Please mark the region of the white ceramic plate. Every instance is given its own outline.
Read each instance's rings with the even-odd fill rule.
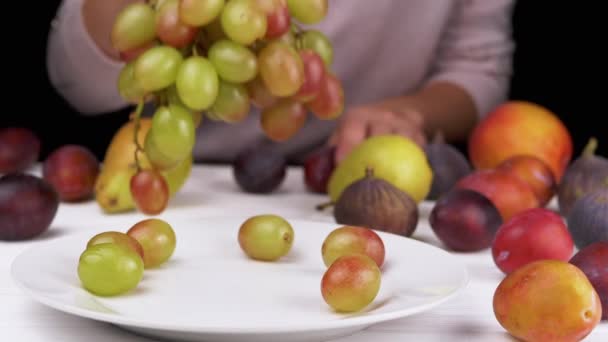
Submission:
[[[288,256],[276,263],[256,262],[245,257],[237,242],[237,231],[244,218],[209,219],[170,222],[177,234],[177,248],[170,261],[159,269],[145,271],[144,278],[136,290],[126,295],[109,298],[93,296],[81,288],[76,271],[79,256],[92,233],[60,238],[32,248],[16,258],[12,268],[13,278],[24,291],[36,300],[55,309],[79,316],[110,323],[139,334],[173,340],[212,341],[265,341],[322,341],[351,334],[377,323],[400,318],[430,309],[446,301],[467,285],[468,277],[465,267],[447,252],[422,242],[389,234],[379,233],[385,243],[386,253],[381,289],[375,301],[363,312],[348,315],[335,313],[323,301],[320,290],[320,282],[325,269],[320,252],[322,242],[329,232],[338,226],[326,223],[290,220],[295,230],[295,239],[293,248]]]

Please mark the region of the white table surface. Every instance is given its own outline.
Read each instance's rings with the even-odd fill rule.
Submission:
[[[131,334],[107,324],[65,314],[39,304],[23,294],[14,284],[10,275],[10,269],[13,259],[27,248],[57,238],[75,233],[120,227],[146,217],[136,212],[122,214],[104,215],[95,201],[79,204],[61,204],[54,222],[44,235],[32,241],[20,242],[0,242],[0,332],[2,341],[31,341],[92,342],[103,341],[128,342],[152,341]],[[454,254],[454,258],[460,258],[467,266],[472,279],[464,291],[444,304],[429,311],[404,319],[377,325],[355,335],[333,341],[337,342],[458,341],[514,341],[497,322],[492,310],[492,297],[495,289],[503,276],[493,263],[490,252],[486,250],[478,253]],[[265,212],[272,212],[290,218],[322,220],[335,223],[330,212],[317,212],[314,208],[316,204],[326,201],[328,197],[311,194],[305,191],[301,169],[291,168],[280,190],[272,195],[260,196],[245,194],[237,188],[230,169],[218,166],[199,165],[194,167],[192,174],[185,186],[171,202],[169,207],[162,217],[169,220],[173,217],[187,217],[222,216],[237,213],[241,215],[253,215]],[[414,236],[431,244],[442,247],[430,229],[426,220],[430,206],[424,202],[421,206],[421,219]],[[602,322],[584,341],[608,342],[608,322]]]

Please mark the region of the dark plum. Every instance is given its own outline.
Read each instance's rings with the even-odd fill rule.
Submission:
[[[48,230],[57,212],[59,204],[59,196],[53,187],[43,179],[32,175],[21,173],[12,173],[0,177],[0,240],[12,241],[29,239],[37,236]]]
[[[608,241],[600,241],[589,245],[581,250],[580,250],[571,258],[570,263],[576,266],[583,271],[593,286],[600,298],[602,305],[602,320],[608,320]]]
[[[335,167],[335,147],[331,146],[326,146],[308,155],[304,162],[304,181],[306,186],[309,191],[317,193],[327,193],[327,185],[330,177]]]
[[[483,250],[491,246],[496,233],[503,222],[500,213],[491,200],[476,191],[465,189],[453,189],[440,197],[430,213],[429,220],[430,225],[435,234],[444,245],[452,250],[462,252],[471,252]]]
[[[569,212],[567,219],[568,228],[574,240],[575,244],[578,249],[582,249],[591,244],[600,241],[608,241],[608,186],[604,186],[594,191],[589,192],[577,200]]]
[[[240,152],[233,164],[233,174],[237,183],[242,190],[249,193],[263,194],[272,192],[278,189],[286,177],[287,169],[287,159],[278,149],[265,145],[255,145]]]
[[[0,173],[6,174],[11,173],[15,173],[24,171],[35,163],[39,158],[41,143],[37,135],[29,129],[21,127],[9,127],[0,129]]]
[[[560,183],[558,188],[557,195],[559,210],[562,216],[567,216],[577,200],[588,192],[596,189],[600,186],[608,186],[608,159],[595,154],[597,146],[597,139],[591,138],[581,155],[567,168],[563,178]]]
[[[472,170],[472,167],[462,152],[461,152],[452,145],[445,142],[443,134],[437,133],[429,144],[425,145],[424,149],[430,166],[433,171],[433,178],[430,191],[427,197],[428,200],[436,200],[442,195],[447,192],[456,184],[458,180],[469,174]]]
[[[92,198],[97,177],[100,171],[100,165],[98,159],[88,148],[78,145],[63,145],[51,153],[44,162],[43,167],[43,178],[56,189],[62,201],[71,202],[86,200]]]

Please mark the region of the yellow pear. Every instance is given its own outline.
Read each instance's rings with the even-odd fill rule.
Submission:
[[[114,135],[106,151],[99,176],[96,182],[95,193],[96,201],[106,213],[113,213],[129,211],[136,208],[130,192],[130,180],[137,170],[135,159],[136,146],[134,140],[134,122],[128,121]],[[190,156],[175,167],[161,172],[168,184],[171,196],[175,195],[182,187],[190,175],[194,158]],[[146,135],[151,126],[151,118],[141,118],[138,134],[138,141],[143,147]],[[141,167],[145,169],[151,166],[144,153],[140,152],[137,156]]]

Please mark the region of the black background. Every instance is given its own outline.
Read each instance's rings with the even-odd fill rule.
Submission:
[[[600,123],[608,118],[605,65],[608,61],[605,51],[600,54],[598,48],[606,48],[606,19],[600,18],[599,1],[558,1],[520,0],[516,5],[513,17],[514,37],[517,45],[514,57],[514,74],[510,94],[510,98],[533,101],[555,112],[564,122],[574,138],[575,154],[578,154],[591,136],[596,136],[600,141],[598,153],[608,157],[608,124]],[[21,7],[9,13],[28,14],[35,12],[38,19],[20,16],[9,17],[6,10],[2,25],[10,25],[4,29],[4,84],[7,88],[3,97],[0,126],[20,125],[32,128],[42,139],[41,160],[60,145],[68,143],[81,144],[89,147],[101,160],[114,132],[127,120],[127,111],[92,117],[82,116],[72,110],[55,92],[48,82],[45,63],[46,45],[48,29],[60,1],[43,1],[34,3],[18,0],[16,5]],[[18,24],[8,24],[6,19],[18,20]]]

